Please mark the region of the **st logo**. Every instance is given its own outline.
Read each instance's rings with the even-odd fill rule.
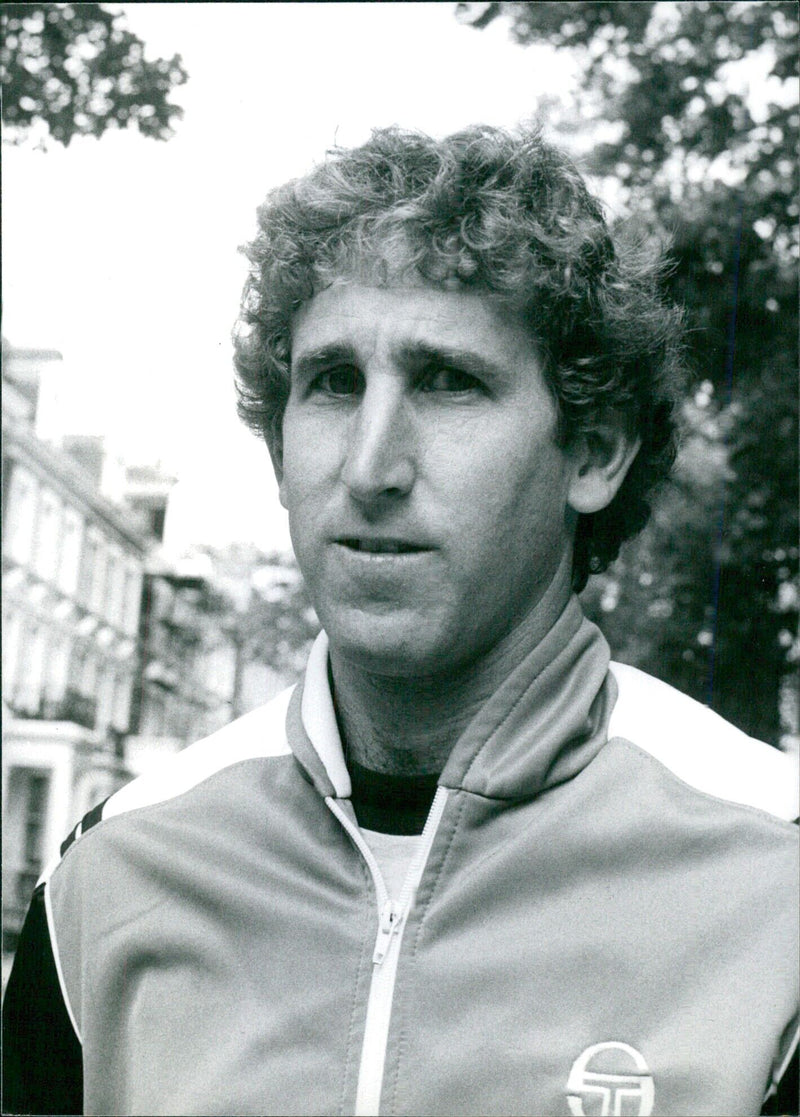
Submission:
[[[642,1054],[630,1045],[616,1041],[607,1041],[590,1046],[574,1061],[566,1086],[567,1099],[572,1117],[651,1117],[654,1101],[654,1082]]]

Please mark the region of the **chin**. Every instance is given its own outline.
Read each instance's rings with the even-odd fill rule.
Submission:
[[[460,671],[478,659],[481,653],[473,649],[470,640],[451,636],[420,624],[419,620],[409,626],[396,623],[382,623],[379,617],[367,616],[363,626],[335,625],[329,627],[324,624],[333,652],[355,667],[369,674],[392,678],[428,678]]]
[[[331,640],[331,646],[337,654],[354,666],[369,674],[398,678],[409,678],[429,675],[437,672],[437,656],[429,657],[418,647],[410,647],[406,642],[386,640],[354,640],[345,638],[341,640]]]
[[[390,677],[408,677],[433,674],[446,668],[449,657],[434,633],[424,631],[418,618],[402,618],[370,613],[365,613],[356,618],[332,617],[322,623],[334,652],[348,662],[366,672]]]

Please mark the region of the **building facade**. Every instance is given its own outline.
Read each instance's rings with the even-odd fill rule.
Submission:
[[[237,651],[230,630],[231,603],[216,589],[212,575],[198,569],[195,562],[174,561],[152,568],[145,574],[140,615],[139,646],[140,665],[134,684],[126,754],[131,770],[140,774],[157,757],[203,737],[232,720]]]
[[[12,938],[42,863],[52,854],[74,820],[127,779],[122,742],[128,728],[131,696],[138,663],[137,635],[145,564],[150,545],[145,535],[131,527],[123,512],[101,496],[80,464],[68,454],[41,441],[36,435],[37,365],[60,357],[50,351],[4,349],[3,386],[3,543],[2,547],[4,748],[3,755],[3,924]]]
[[[295,643],[304,650],[314,630],[293,599],[296,571],[247,547],[218,553],[198,546],[189,558],[166,554],[163,544],[169,497],[175,479],[153,464],[132,466],[108,454],[102,437],[58,431],[54,404],[43,394],[48,424],[39,425],[41,385],[57,381],[60,354],[48,350],[15,349],[3,343],[2,575],[3,667],[3,955],[5,972],[37,877],[76,821],[130,778],[267,699],[293,677]],[[257,586],[259,572],[270,584]]]

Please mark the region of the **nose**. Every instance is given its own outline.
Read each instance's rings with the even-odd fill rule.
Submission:
[[[341,477],[351,496],[359,503],[366,504],[399,498],[411,492],[415,478],[415,464],[412,426],[401,384],[395,377],[374,377],[369,381],[355,413],[352,417],[346,454]]]

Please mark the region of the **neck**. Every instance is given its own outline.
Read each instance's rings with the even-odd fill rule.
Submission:
[[[363,767],[388,774],[412,776],[440,774],[454,745],[483,704],[551,629],[569,600],[569,591],[552,584],[543,600],[482,658],[448,672],[418,677],[395,677],[373,674],[339,656],[331,645],[331,666],[337,715],[347,757]]]

